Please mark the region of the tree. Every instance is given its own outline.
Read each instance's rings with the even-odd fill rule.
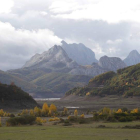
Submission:
[[[109,108],[104,107],[102,113],[103,115],[107,115],[111,114],[111,109]]]
[[[78,115],[78,113],[77,108],[74,112],[74,116],[77,117]]]
[[[56,112],[57,110],[56,106],[53,104],[50,105],[50,110]]]
[[[31,116],[34,116],[34,110],[32,108],[29,113]]]
[[[3,117],[4,113],[3,109],[1,109],[0,112],[0,117]]]
[[[122,113],[123,112],[122,109],[117,109],[119,110],[115,113]]]
[[[41,116],[41,109],[37,107],[36,108],[35,106],[34,111],[35,116]]]
[[[64,108],[64,115],[67,115],[68,113],[68,109],[66,108]]]
[[[138,113],[139,112],[138,108],[134,109],[130,112],[133,113]]]
[[[44,103],[42,107],[42,113],[46,115],[47,113],[48,115],[49,109],[49,108],[47,104],[48,103]]]
[[[84,114],[83,114],[79,117],[84,118]]]

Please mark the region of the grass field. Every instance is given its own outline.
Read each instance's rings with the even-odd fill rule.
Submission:
[[[122,127],[127,125],[131,126],[140,125],[140,122],[119,123],[105,123],[98,122],[91,124],[80,125],[66,126],[61,126],[57,125],[57,126],[52,125],[40,126],[32,126],[12,127],[1,127],[0,130],[0,140],[139,140],[140,136],[140,132],[139,129],[122,129]],[[104,125],[107,127],[105,128],[96,128],[100,125]]]

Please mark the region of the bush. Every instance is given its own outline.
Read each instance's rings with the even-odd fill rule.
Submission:
[[[9,126],[23,125],[30,124],[30,125],[34,123],[36,119],[36,117],[34,116],[23,116],[19,117],[12,117],[7,120],[6,125]]]
[[[60,118],[59,124],[60,123],[64,123],[64,119]]]
[[[128,116],[124,117],[120,117],[118,120],[121,122],[128,122],[133,121],[133,118],[131,117]]]
[[[57,117],[55,117],[50,119],[49,118],[49,122],[54,121],[59,121],[61,120]]]
[[[68,116],[68,120],[71,122],[77,122],[77,117],[73,116]]]
[[[107,121],[112,122],[116,122],[117,121],[114,116],[108,116],[107,119]]]
[[[9,117],[15,117],[15,115],[14,114],[10,114]]]
[[[79,118],[78,120],[79,124],[83,124],[87,122],[86,121],[84,118]]]
[[[47,123],[46,122],[48,121],[46,119],[42,119],[39,117],[37,117],[36,120],[35,120],[37,124]]]
[[[67,118],[64,122],[64,126],[68,126],[72,125],[68,119]]]

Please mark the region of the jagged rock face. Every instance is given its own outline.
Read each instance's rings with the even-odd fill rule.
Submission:
[[[108,71],[108,70],[105,69],[101,67],[96,63],[93,64],[88,66],[80,66],[70,71],[69,73],[75,75],[86,75],[93,76],[93,77]]]
[[[115,71],[115,72],[119,69],[121,69],[125,67],[126,67],[126,65],[120,58],[114,57],[102,56],[104,57],[101,57],[98,63],[99,66],[109,71],[110,70],[111,71]]]
[[[73,68],[77,66],[78,66],[78,64],[68,57],[67,53],[65,52],[61,46],[58,46],[56,45],[54,46],[47,51],[41,54],[37,54],[34,56],[27,62],[26,63],[23,67],[23,68],[25,67],[40,68],[49,68],[51,67],[58,68],[62,67]]]
[[[125,62],[127,66],[135,65],[139,63],[140,63],[140,55],[137,50],[134,50],[130,52],[126,59],[124,59],[124,63]]]
[[[62,48],[65,50],[69,57],[70,58],[78,63],[78,64],[83,65],[90,65],[94,62],[98,62],[95,57],[95,53],[84,45],[82,43],[78,44],[74,43],[72,44],[68,44],[64,41],[60,42],[62,43]]]

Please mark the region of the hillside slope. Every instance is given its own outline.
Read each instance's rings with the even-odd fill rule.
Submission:
[[[4,72],[0,70],[0,82],[4,84],[11,84],[11,82],[13,82],[19,87],[20,87],[25,91],[31,92],[32,90],[30,89],[35,89],[36,87],[36,85],[31,83],[27,81],[27,78],[23,76],[19,77],[21,76],[15,74],[15,75],[10,74],[6,72]]]
[[[4,108],[2,109],[6,108],[10,109],[10,108],[14,109],[13,108],[17,109],[28,108],[32,108],[38,105],[34,99],[30,96],[29,95],[29,94],[25,92],[18,87],[14,85],[10,85],[2,84],[0,82],[0,108]]]
[[[37,78],[30,82],[38,86],[38,88],[36,90],[36,94],[33,96],[40,97],[62,97],[64,94],[66,92],[72,88],[79,86],[81,87],[87,84],[88,82],[91,78],[91,76],[78,75],[75,77],[74,75],[58,73],[50,73],[46,74]]]
[[[140,64],[136,64],[138,65],[131,66],[123,69],[118,70],[117,73],[113,72],[107,72],[98,76],[97,76],[90,80],[88,85],[84,87],[80,88],[75,88],[67,92],[66,95],[70,95],[72,94],[80,96],[102,96],[113,95],[117,95],[125,97],[130,96],[140,96]]]
[[[90,79],[92,78],[91,76],[79,75],[74,75],[62,73],[46,73],[45,71],[41,70],[31,70],[27,68],[23,68],[22,70],[20,69],[16,70],[13,72],[8,73],[6,72],[0,71],[0,82],[5,84],[9,84],[12,82],[13,82],[22,89],[27,92],[34,97],[62,97],[66,91],[67,91],[74,87],[79,86],[81,87],[87,84]]]

